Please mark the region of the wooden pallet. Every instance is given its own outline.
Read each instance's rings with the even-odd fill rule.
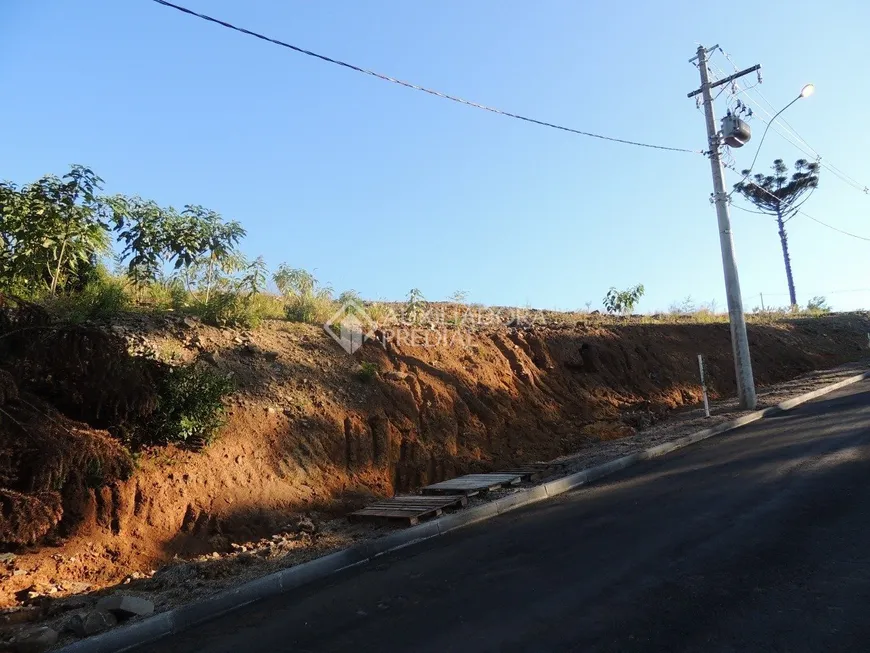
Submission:
[[[491,474],[471,474],[448,480],[421,488],[421,493],[425,495],[459,495],[470,496],[507,486],[516,485],[521,482],[521,475],[513,473],[493,473]]]
[[[520,475],[522,482],[536,481],[548,475],[557,471],[564,466],[557,463],[529,463],[531,464],[520,465],[503,470],[499,470],[498,473],[507,474],[515,474]]]
[[[467,506],[467,497],[463,495],[437,496],[399,496],[379,501],[364,508],[348,515],[348,519],[352,521],[398,521],[413,525],[417,524],[421,519],[427,519],[440,516],[444,508],[461,507]]]

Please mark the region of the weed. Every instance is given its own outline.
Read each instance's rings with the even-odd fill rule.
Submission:
[[[830,313],[831,309],[827,302],[826,296],[816,296],[809,300],[805,311],[811,315],[821,315]]]
[[[313,324],[323,324],[332,316],[336,309],[336,305],[332,298],[332,288],[327,285],[321,285],[313,275],[305,270],[291,268],[285,264],[281,264],[272,279],[286,300],[285,315],[288,320]]]
[[[355,372],[355,376],[361,381],[365,383],[371,382],[377,375],[379,370],[378,366],[374,363],[363,361],[360,365],[359,369]]]
[[[448,301],[453,303],[460,304],[464,304],[469,296],[469,292],[465,290],[456,290],[448,297]]]
[[[403,317],[409,324],[417,325],[421,322],[427,310],[428,304],[420,290],[414,287],[407,295],[407,300],[403,309]]]
[[[369,318],[380,327],[395,325],[398,320],[395,312],[392,307],[382,302],[372,302],[365,305],[365,311]]]
[[[95,274],[93,278],[87,282],[80,292],[45,300],[45,308],[59,319],[73,323],[79,323],[91,320],[103,320],[111,318],[126,310],[130,304],[130,299],[125,282],[121,279],[100,272]]]

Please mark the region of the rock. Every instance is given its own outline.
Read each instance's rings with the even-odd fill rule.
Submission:
[[[272,415],[276,413],[277,412],[276,409],[272,406],[270,406],[266,408],[268,414]]]
[[[154,603],[144,598],[121,594],[114,594],[98,601],[96,608],[113,613],[120,620],[137,616],[145,616],[154,613]]]
[[[28,629],[16,635],[12,641],[13,649],[18,653],[41,653],[54,645],[58,639],[58,634],[55,630],[42,626]]]
[[[30,601],[41,596],[34,585],[31,585],[16,592],[15,593],[15,597],[17,601],[21,602]]]
[[[183,318],[182,322],[186,327],[191,328],[195,328],[198,324],[198,320],[190,316],[187,316]]]
[[[87,637],[110,629],[117,625],[117,618],[110,612],[103,610],[95,610],[81,615],[75,615],[68,620],[65,626],[79,637]]]
[[[120,336],[124,336],[126,334],[126,330],[125,327],[118,325],[112,325],[110,328],[113,333]]]
[[[313,534],[317,529],[315,524],[310,518],[306,517],[301,517],[297,523],[296,528],[297,532]]]
[[[214,366],[218,366],[218,361],[220,360],[218,354],[214,352],[206,351],[201,354],[201,357],[209,363]]]
[[[2,553],[0,556],[0,564],[13,562],[17,556],[13,553]]]

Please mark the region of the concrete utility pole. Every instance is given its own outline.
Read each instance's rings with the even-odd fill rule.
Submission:
[[[760,68],[760,64],[710,84],[707,63],[708,50],[700,45],[696,55],[701,78],[701,88],[689,94],[690,98],[701,93],[705,112],[714,191],[713,197],[717,214],[726,291],[733,355],[735,364],[738,395],[741,407],[754,410],[757,403],[743,306],[737,269],[734,255],[727,196],[724,184],[724,172],[720,156],[720,138],[716,126],[711,89],[731,81]],[[716,50],[717,45],[709,50]]]

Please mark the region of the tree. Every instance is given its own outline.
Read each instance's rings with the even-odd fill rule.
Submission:
[[[22,288],[34,294],[44,282],[51,295],[55,295],[63,284],[96,264],[97,255],[109,249],[108,210],[107,203],[96,195],[102,187],[102,179],[88,168],[74,164],[63,178],[47,175],[32,183],[19,188],[11,183],[0,183],[0,281],[6,287]]]
[[[632,313],[638,301],[644,294],[645,290],[643,284],[637,284],[636,286],[619,292],[614,286],[610,288],[603,301],[604,307],[608,313],[627,315]]]
[[[135,197],[116,196],[110,199],[114,217],[114,228],[124,247],[120,254],[120,259],[127,262],[127,274],[136,284],[156,281],[161,275],[170,255],[170,225],[178,220],[178,215],[174,207],[162,208],[153,201]]]
[[[175,254],[188,271],[193,266],[199,265],[205,268],[205,301],[208,302],[212,288],[215,284],[217,272],[231,274],[242,269],[246,263],[236,248],[238,243],[246,234],[244,228],[236,221],[224,222],[218,213],[198,205],[187,205],[181,214],[173,243],[180,245]]]
[[[113,210],[115,229],[125,247],[121,253],[121,258],[128,261],[128,273],[133,280],[139,282],[155,281],[161,275],[167,263],[173,263],[175,269],[183,274],[185,286],[190,291],[200,270],[203,274],[206,303],[222,272],[227,275],[243,270],[248,264],[235,247],[245,234],[245,230],[235,221],[225,223],[219,214],[198,205],[187,205],[181,213],[172,207],[162,208],[153,201],[134,197],[114,196],[109,203]]]
[[[734,185],[734,189],[764,213],[776,216],[786,272],[791,306],[795,308],[797,304],[796,294],[788,248],[787,237],[784,224],[795,215],[800,207],[818,185],[819,164],[800,159],[795,162],[795,172],[789,177],[789,170],[782,159],[776,159],[772,165],[773,174],[769,175],[758,173],[753,176],[753,181],[749,180],[750,170],[743,170],[744,179]]]

